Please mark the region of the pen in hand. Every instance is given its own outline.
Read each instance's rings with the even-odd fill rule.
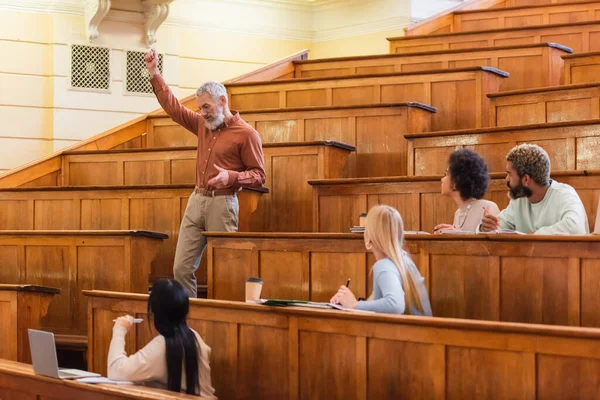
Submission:
[[[134,325],[135,323],[139,323],[143,322],[143,319],[139,318],[134,318],[133,321]],[[113,322],[116,322],[116,319],[114,319]]]
[[[351,280],[352,279],[348,278],[345,286],[348,287],[349,287],[349,285]]]

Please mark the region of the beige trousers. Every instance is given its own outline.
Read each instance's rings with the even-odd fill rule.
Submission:
[[[179,236],[176,248],[173,271],[175,279],[188,291],[190,298],[197,298],[197,284],[195,273],[199,266],[207,241],[202,232],[207,231],[237,232],[238,228],[238,217],[239,207],[237,195],[227,195],[210,197],[193,192],[190,197],[180,226]]]

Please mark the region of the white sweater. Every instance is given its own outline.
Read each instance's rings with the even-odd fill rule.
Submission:
[[[113,328],[113,336],[110,344],[108,356],[108,379],[138,382],[144,382],[152,386],[166,389],[167,381],[166,346],[165,338],[161,335],[157,336],[138,352],[128,357],[125,350],[125,337],[127,333],[122,326],[116,324]],[[211,349],[202,339],[198,333],[192,330],[196,336],[199,344],[198,364],[199,372],[200,396],[207,398],[216,398],[214,394],[215,390],[212,386],[211,381],[209,361]],[[185,390],[185,367],[182,372],[182,391]]]
[[[586,211],[577,193],[571,186],[554,181],[553,180],[544,198],[541,202],[533,204],[528,198],[522,198],[511,200],[507,208],[498,215],[501,229],[514,230],[525,233],[533,233],[543,235],[582,235],[589,234],[589,228]]]

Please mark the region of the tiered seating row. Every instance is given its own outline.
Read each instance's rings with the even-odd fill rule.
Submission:
[[[596,379],[600,372],[600,360],[597,348],[600,330],[498,323],[410,317],[289,308],[274,308],[237,302],[192,300],[187,324],[199,332],[212,349],[211,364],[214,385],[219,398],[231,399],[254,398],[303,399],[331,398],[342,399],[372,399],[395,398],[411,399],[534,398],[597,398],[600,394]],[[150,339],[150,328],[146,325],[147,296],[87,291],[91,308],[89,362],[95,372],[106,372],[106,356],[114,318],[125,312],[144,318],[144,323],[132,330],[131,351],[139,348]]]
[[[431,232],[438,223],[451,223],[457,207],[454,201],[440,194],[440,180],[442,176],[408,177],[393,177],[383,178],[309,181],[314,190],[313,227],[315,232],[348,232],[350,227],[358,225],[360,214],[366,212],[376,204],[386,204],[398,209],[403,217],[406,230],[421,230]],[[590,226],[594,227],[600,191],[600,171],[567,171],[553,173],[551,178],[570,185],[576,189],[586,209]],[[486,198],[496,202],[501,210],[508,205],[507,188],[504,173],[492,174]]]
[[[61,334],[85,335],[87,328],[87,308],[81,292],[85,289],[99,289],[141,293],[148,293],[148,280],[151,270],[151,265],[154,260],[161,242],[166,239],[166,235],[151,232],[133,231],[68,231],[0,231],[0,279],[1,283],[43,285],[61,289],[61,295],[55,296],[50,305],[47,316],[41,321],[41,328]],[[68,215],[52,213],[52,217],[58,220],[57,215]]]
[[[517,236],[489,235],[460,236],[456,235],[407,235],[407,247],[425,280],[434,316],[441,317],[595,327],[600,327],[600,239],[596,237]],[[264,282],[262,298],[300,299],[327,302],[347,279],[351,278],[351,288],[357,296],[366,297],[371,293],[373,256],[365,250],[362,235],[343,234],[226,233],[208,233],[209,243],[209,299],[244,301],[245,283],[248,277],[260,276]]]
[[[437,110],[422,103],[399,103],[341,107],[313,107],[296,109],[250,110],[243,113],[243,118],[261,134],[265,155],[275,154],[279,151],[288,151],[281,145],[290,142],[290,146],[296,147],[295,142],[307,142],[333,140],[356,147],[356,153],[350,154],[348,176],[373,176],[402,175],[406,174],[406,142],[402,135],[406,132],[427,132],[431,130],[432,114]],[[166,147],[178,145],[195,145],[197,140],[194,135],[165,116],[149,120],[147,139],[147,147]],[[272,188],[270,184],[266,186]]]
[[[566,85],[587,83],[600,81],[600,52],[593,52],[571,55],[566,55],[562,57],[564,60],[564,84]]]
[[[489,67],[473,67],[471,68],[426,71],[411,73],[402,73],[321,78],[308,78],[266,82],[231,84],[227,87],[232,108],[240,111],[261,109],[306,107],[315,106],[348,106],[415,101],[433,106],[438,110],[432,120],[432,130],[442,130],[488,126],[489,101],[485,94],[497,92],[502,79],[508,77],[508,73]]]
[[[553,43],[543,43],[539,44],[527,44],[514,46],[450,50],[415,53],[339,58],[295,62],[295,78],[344,76],[366,74],[405,72],[413,72],[443,69],[461,68],[481,66],[490,66],[510,73],[510,78],[502,80],[499,90],[501,91],[559,85],[561,81],[561,76],[564,62],[560,56],[573,52],[569,48]]]
[[[535,125],[511,126],[473,130],[411,134],[404,135],[408,142],[408,175],[434,175],[443,174],[447,165],[447,159],[451,152],[458,148],[465,147],[471,148],[478,152],[486,161],[491,172],[501,172],[506,170],[506,154],[516,145],[523,143],[535,143],[543,147],[549,154],[553,171],[584,170],[593,170],[600,169],[600,159],[597,155],[595,150],[600,144],[600,120],[584,120],[584,121],[550,123]]]
[[[568,121],[579,121],[600,118],[600,82],[565,86],[559,86],[544,88],[488,94],[492,102],[490,109],[490,126],[510,126]]]
[[[388,38],[390,45],[390,53],[413,53],[427,51],[438,51],[445,50],[518,45],[550,42],[559,43],[572,49],[575,53],[596,51],[600,49],[600,22],[579,22],[577,23],[555,24],[551,25],[477,31],[473,32],[444,33],[420,36],[407,36]]]

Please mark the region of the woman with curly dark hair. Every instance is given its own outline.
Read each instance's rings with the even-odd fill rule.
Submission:
[[[443,230],[456,230],[474,232],[480,223],[485,209],[491,214],[496,215],[501,211],[494,202],[483,199],[489,183],[488,167],[482,157],[471,149],[463,148],[453,152],[449,157],[447,170],[441,181],[441,194],[452,198],[458,206],[452,225],[444,224],[437,225],[434,229],[434,233],[439,233]]]

